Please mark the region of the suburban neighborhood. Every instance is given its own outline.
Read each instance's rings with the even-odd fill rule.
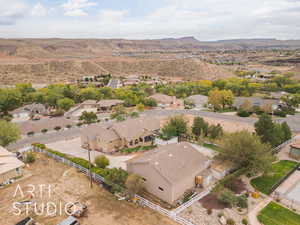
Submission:
[[[143,0],[117,1],[101,0],[0,0],[0,225],[300,225],[300,0],[278,0],[248,1],[218,0],[214,1],[180,0],[149,1]]]

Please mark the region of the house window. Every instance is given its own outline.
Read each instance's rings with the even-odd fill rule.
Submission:
[[[165,190],[161,187],[159,187],[157,188],[161,191],[163,191]]]
[[[131,141],[128,143],[132,146],[133,145],[133,141]]]
[[[139,140],[137,138],[135,141],[135,144],[138,144]]]
[[[147,136],[144,138],[145,142],[149,142],[152,141],[152,137],[151,136]]]
[[[142,179],[145,183],[147,179],[143,177],[142,176]]]
[[[141,136],[139,139],[140,142],[143,142],[143,138]]]

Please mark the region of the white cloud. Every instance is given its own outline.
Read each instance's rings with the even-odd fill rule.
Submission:
[[[31,15],[36,16],[46,16],[48,14],[48,10],[49,9],[45,8],[40,2],[35,5],[34,6],[31,11]]]
[[[101,10],[99,14],[100,18],[100,22],[107,23],[114,23],[122,21],[128,13],[128,11],[126,10],[112,10],[106,9],[108,10]]]
[[[89,0],[68,0],[66,3],[62,4],[62,6],[64,10],[64,15],[69,16],[84,16],[88,15],[86,11],[86,9],[90,7],[95,6],[98,4],[94,2],[92,2]]]
[[[27,5],[21,0],[10,0],[8,3],[7,0],[0,0],[0,25],[11,25],[15,23],[16,23],[16,21],[24,16],[26,12]]]

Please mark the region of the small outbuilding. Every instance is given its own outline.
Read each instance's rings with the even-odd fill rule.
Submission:
[[[17,177],[22,175],[22,167],[26,166],[24,164],[24,163],[17,159],[15,155],[7,150],[1,146],[0,147],[0,184],[2,184],[9,181],[9,180]]]

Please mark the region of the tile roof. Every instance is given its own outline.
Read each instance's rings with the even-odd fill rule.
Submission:
[[[24,166],[24,163],[17,159],[12,153],[8,151],[4,148],[0,146],[0,174],[3,174],[10,171],[20,167]]]

